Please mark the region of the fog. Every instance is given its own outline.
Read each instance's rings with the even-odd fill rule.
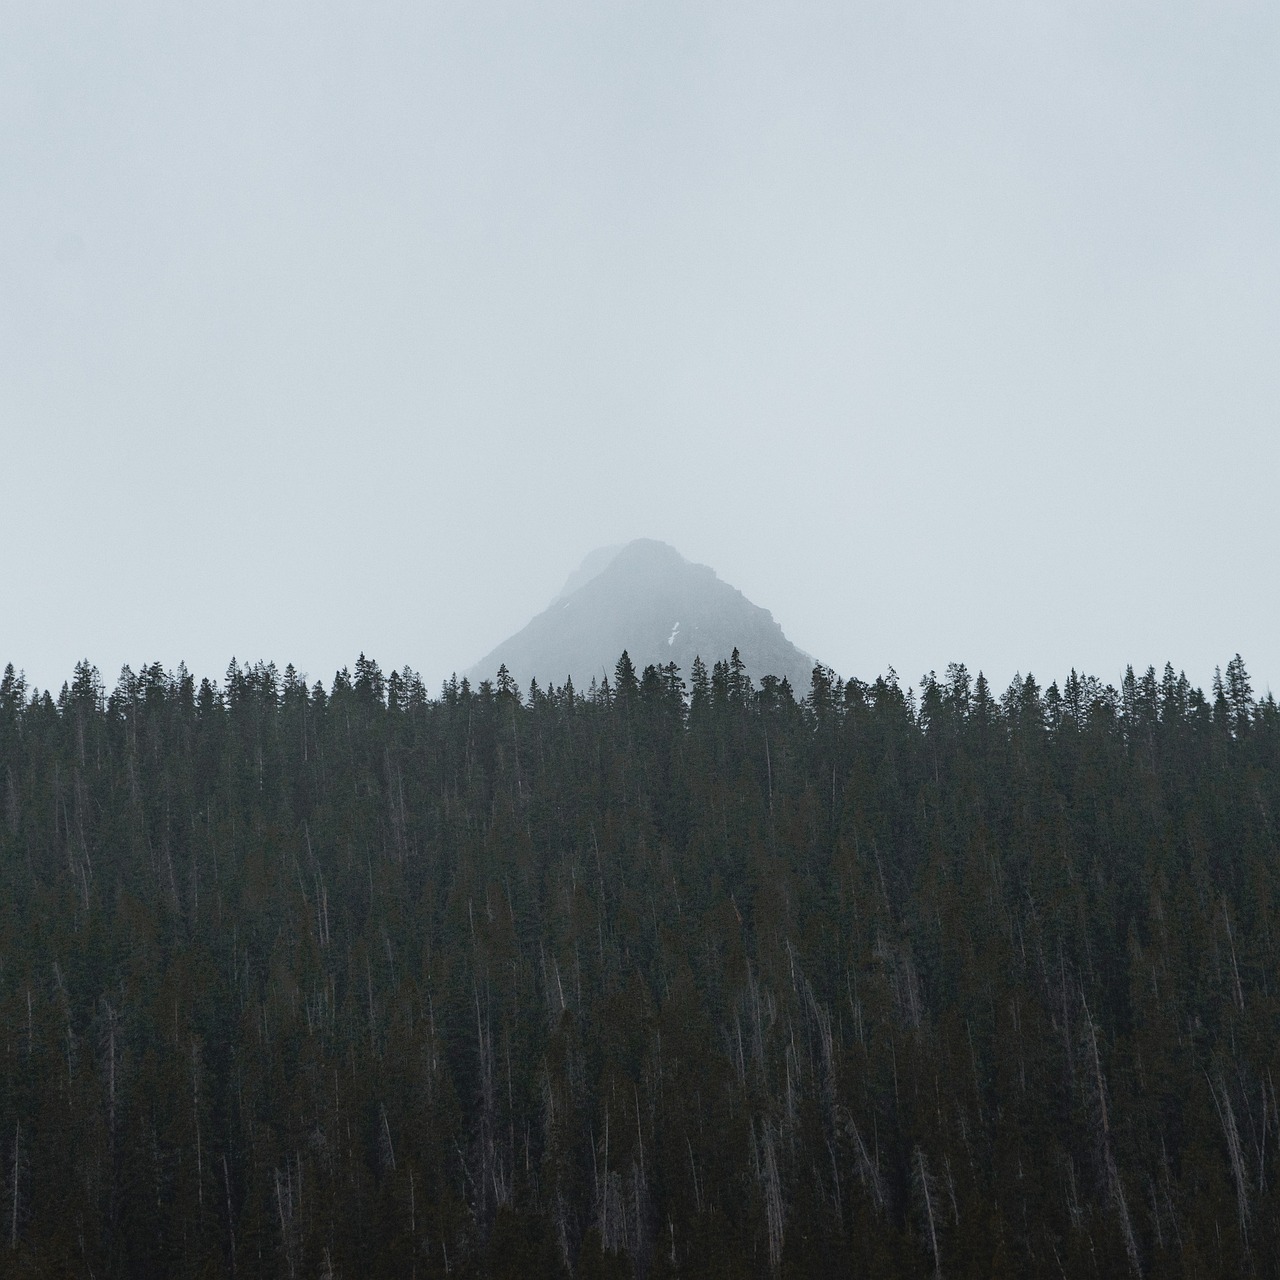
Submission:
[[[121,664],[155,660],[218,675],[232,657],[290,662],[324,680],[361,650],[436,682],[467,667],[546,606],[588,551],[644,535],[669,542],[770,610],[796,644],[848,676],[893,667],[908,681],[957,659],[1005,684],[1015,670],[1058,679],[1074,666],[1117,681],[1125,664],[1172,661],[1200,684],[1239,650],[1260,688],[1279,688],[1280,404],[1280,9],[1263,3],[445,4],[146,5],[5,5],[0,18],[0,656],[55,690],[86,655],[112,683]]]

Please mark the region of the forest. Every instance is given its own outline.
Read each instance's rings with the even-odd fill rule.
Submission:
[[[87,661],[57,694],[35,690],[9,665],[0,686],[0,1275],[104,1277],[965,1277],[1280,1277],[1280,713],[1235,656],[1205,694],[1168,665],[1111,685],[1074,671],[1058,685],[1018,676],[1002,694],[957,664],[905,687],[892,672],[868,683],[816,666],[808,690],[749,676],[735,653],[705,666],[636,669],[624,652],[611,678],[587,687],[448,680],[434,698],[411,669],[387,672],[363,655],[327,687],[269,663],[231,664],[220,681],[150,664],[107,685]]]

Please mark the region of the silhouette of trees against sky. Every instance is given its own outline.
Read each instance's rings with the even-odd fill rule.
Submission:
[[[737,654],[638,671],[626,653],[597,685],[451,680],[432,698],[412,669],[386,672],[363,654],[325,688],[290,667],[232,662],[220,681],[153,665],[123,670],[111,691],[86,661],[55,697],[8,668],[0,681],[0,1249],[7,1274],[308,1276],[1274,1276],[1279,1272],[1280,974],[1280,717],[1235,656],[1205,695],[1171,667],[1127,672],[1119,690],[1075,670],[1058,684],[1018,676],[1001,695],[958,663],[908,689],[893,672],[867,683],[815,667],[808,690],[747,675]]]

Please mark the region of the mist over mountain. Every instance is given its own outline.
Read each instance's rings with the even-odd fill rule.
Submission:
[[[799,695],[807,689],[814,661],[789,641],[768,610],[756,605],[707,566],[691,563],[665,542],[640,538],[626,545],[595,550],[571,576],[550,606],[467,671],[472,681],[492,677],[503,663],[523,687],[532,679],[560,684],[569,675],[580,688],[611,673],[622,650],[627,650],[637,669],[674,662],[687,677],[697,656],[709,666],[737,648],[749,674],[758,681],[766,673],[787,678]]]

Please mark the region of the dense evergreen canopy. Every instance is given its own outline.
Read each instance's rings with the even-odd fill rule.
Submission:
[[[449,681],[434,700],[411,671],[388,674],[363,657],[327,690],[271,665],[231,666],[220,685],[150,665],[107,691],[86,662],[57,698],[27,689],[10,666],[0,683],[0,1260],[13,1274],[311,1276],[1203,1276],[1280,1275],[1280,969],[1280,715],[1273,700],[1256,701],[1238,657],[1207,698],[1167,667],[1112,688],[1073,673],[1061,688],[1018,678],[1001,698],[958,665],[906,692],[891,674],[868,685],[818,668],[803,698],[769,677],[755,688],[738,661],[637,672],[624,654],[612,681],[592,690]]]

